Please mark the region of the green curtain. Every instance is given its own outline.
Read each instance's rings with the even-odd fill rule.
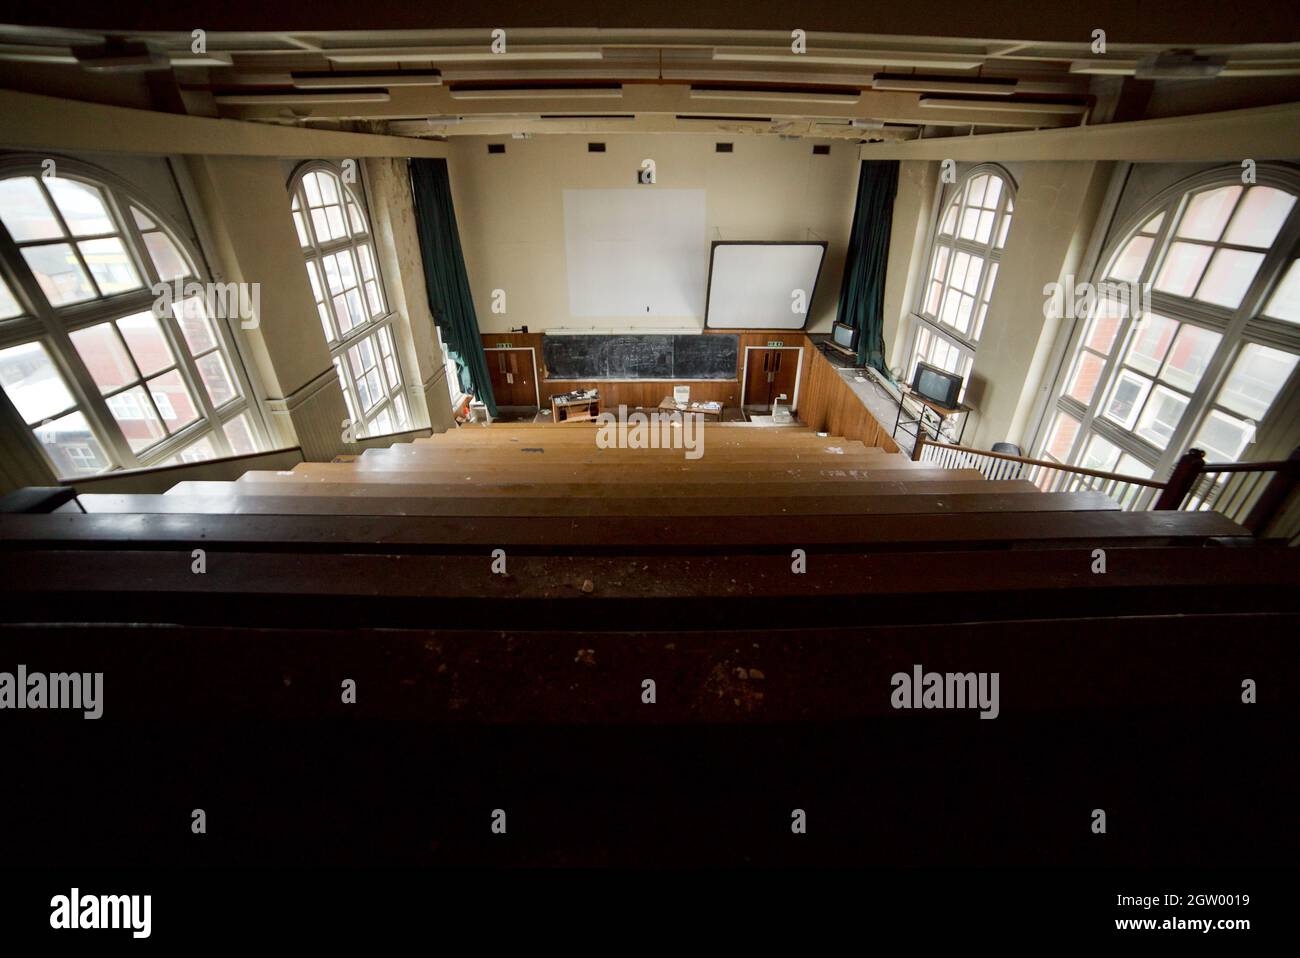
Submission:
[[[837,321],[857,329],[857,361],[862,366],[870,366],[887,375],[883,334],[883,303],[894,201],[897,190],[899,161],[862,161],[855,208],[837,313]]]
[[[490,416],[496,417],[497,411],[467,275],[457,226],[446,159],[413,159],[409,162],[417,229],[430,309],[443,340],[460,373],[460,388],[484,403]]]

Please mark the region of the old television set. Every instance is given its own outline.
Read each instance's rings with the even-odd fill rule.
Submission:
[[[851,325],[838,322],[833,324],[832,342],[843,351],[853,351],[856,347],[857,329]]]
[[[918,360],[910,388],[913,393],[942,407],[956,408],[964,378],[933,365]]]

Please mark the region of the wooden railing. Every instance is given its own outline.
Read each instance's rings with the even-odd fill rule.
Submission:
[[[937,442],[921,436],[914,447],[912,459],[947,468],[974,468],[988,479],[1026,479],[1045,492],[1097,491],[1115,500],[1125,510],[1216,511],[1260,536],[1300,541],[1300,447],[1287,460],[1240,463],[1205,463],[1203,450],[1191,449],[1180,458],[1167,480],[1161,481]]]

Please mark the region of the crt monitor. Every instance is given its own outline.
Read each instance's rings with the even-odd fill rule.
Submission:
[[[941,406],[952,408],[956,406],[962,385],[962,377],[925,362],[918,361],[911,386],[913,392]]]
[[[833,325],[833,332],[832,337],[835,344],[850,350],[854,349],[856,345],[857,331],[853,326],[837,322]]]

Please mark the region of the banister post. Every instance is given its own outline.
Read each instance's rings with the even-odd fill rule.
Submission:
[[[1300,446],[1291,453],[1284,468],[1279,469],[1260,495],[1247,517],[1241,524],[1253,534],[1257,536],[1263,533],[1278,511],[1287,501],[1300,479]]]
[[[1201,449],[1191,448],[1179,459],[1154,506],[1154,510],[1178,510],[1203,470],[1205,454]]]
[[[918,428],[916,440],[911,457],[912,461],[920,461],[923,447],[925,443],[924,429]]]

